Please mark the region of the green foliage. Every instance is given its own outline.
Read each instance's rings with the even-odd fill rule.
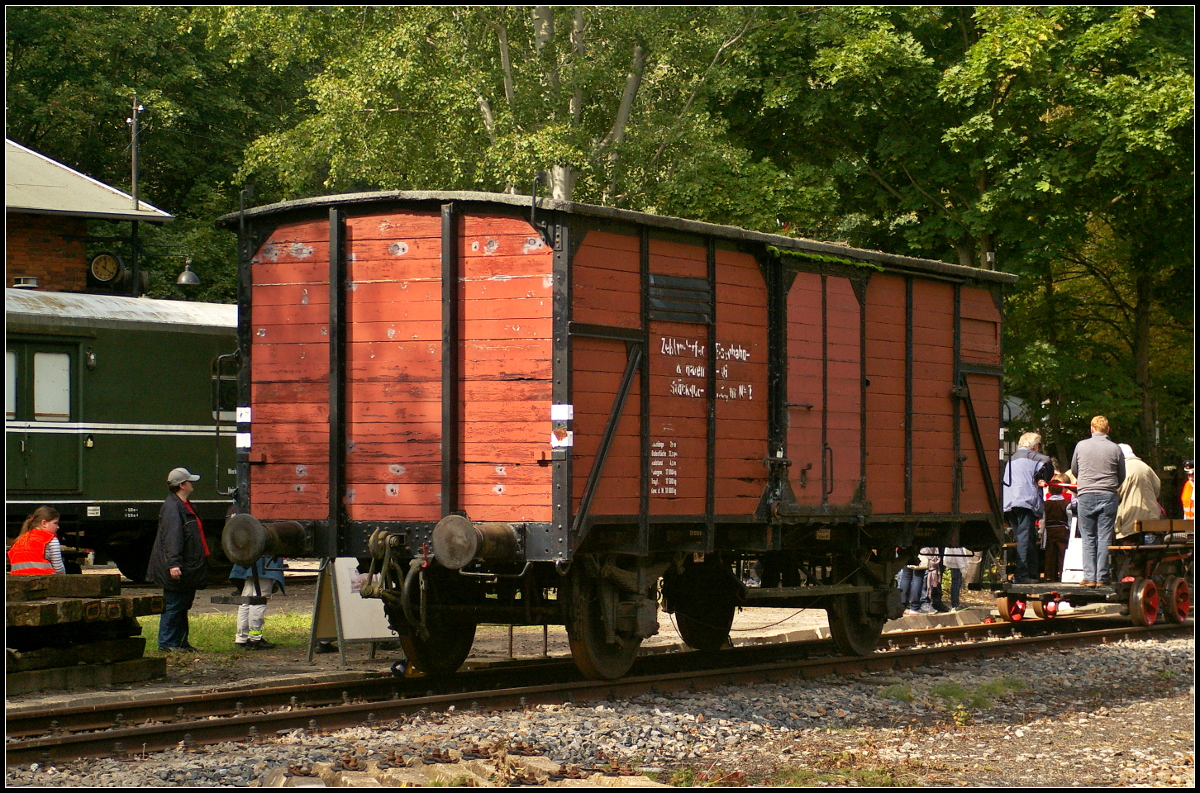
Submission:
[[[794,9],[772,11],[775,22],[746,46],[747,78],[726,112],[732,133],[757,155],[786,168],[822,168],[834,207],[820,231],[856,245],[982,266],[992,252],[1000,266],[1023,277],[1009,295],[1005,344],[1010,369],[1005,388],[1035,407],[1025,429],[1041,429],[1061,459],[1086,432],[1086,418],[1102,412],[1151,462],[1192,455],[1193,244],[1194,12],[1191,8],[982,6]]]
[[[808,252],[782,249],[775,246],[767,246],[768,251],[781,258],[786,257],[802,261],[818,264],[834,264],[850,266],[882,272],[885,268],[875,263],[835,256]]]
[[[878,696],[907,703],[911,703],[914,699],[910,685],[904,684],[892,684],[882,688],[878,692]]]
[[[300,105],[303,68],[284,71],[268,68],[269,53],[251,53],[210,37],[201,13],[178,7],[14,7],[6,10],[7,137],[95,178],[129,192],[131,183],[129,118],[134,95],[145,108],[140,117],[139,198],[176,216],[176,220],[159,228],[142,223],[142,266],[151,273],[151,296],[230,301],[236,294],[236,252],[229,234],[213,230],[214,217],[237,207],[238,188],[233,181],[247,144],[260,134],[288,122]],[[182,293],[173,283],[189,255],[204,284],[197,292]],[[129,224],[93,223],[90,234],[129,237]],[[128,244],[117,246],[128,259]]]
[[[736,55],[760,24],[757,10],[737,8],[618,8],[553,9],[548,18],[529,8],[378,7],[313,9],[306,12],[323,19],[306,27],[321,45],[301,48],[301,58],[314,49],[324,51],[323,69],[304,85],[314,111],[286,127],[260,137],[248,147],[242,172],[287,197],[369,189],[527,190],[535,173],[559,164],[572,167],[577,200],[776,231],[782,209],[797,214],[822,201],[820,180],[785,173],[768,160],[754,158],[726,135],[726,122],[709,108],[740,79]],[[221,9],[219,35],[238,42],[254,39],[271,51],[287,26],[262,24],[264,9]],[[277,10],[281,20],[296,11]]]
[[[1098,412],[1152,464],[1194,456],[1194,8],[1180,6],[678,7],[170,7],[30,6],[6,10],[7,136],[122,190],[129,190],[129,110],[135,93],[142,104],[140,197],[178,217],[163,227],[142,227],[152,296],[231,301],[237,284],[233,236],[212,229],[214,217],[235,210],[243,183],[256,182],[255,204],[334,192],[385,189],[528,191],[535,172],[566,164],[576,176],[574,199],[972,265],[996,264],[1023,277],[1006,295],[1006,390],[1035,407],[1016,430],[1039,429],[1062,464]],[[187,294],[173,284],[189,256],[204,285]],[[128,234],[128,224],[93,224],[92,234]],[[817,254],[814,263],[874,266]]]
[[[1018,691],[1024,689],[1024,683],[1018,677],[1006,676],[1007,677],[987,681],[970,690],[958,683],[951,681],[933,686],[930,691],[935,696],[942,699],[945,707],[954,710],[956,721],[969,724],[969,713],[959,713],[966,710],[987,709],[992,707],[994,699],[1001,697],[1010,692]]]

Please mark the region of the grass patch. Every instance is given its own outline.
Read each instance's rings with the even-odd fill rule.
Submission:
[[[1024,689],[1024,684],[1018,677],[1008,676],[1003,678],[987,681],[973,690],[969,690],[957,682],[950,682],[939,684],[931,688],[931,693],[943,700],[944,706],[948,709],[986,709],[992,707],[993,701],[1009,692]]]
[[[671,771],[653,775],[657,781],[676,787],[719,787],[746,786],[749,781],[744,772],[740,771],[727,772],[719,768],[698,769],[692,766],[686,766]]]
[[[945,707],[951,708],[960,703],[966,703],[970,701],[971,695],[961,684],[954,682],[949,682],[936,685],[931,688],[931,693],[943,700]]]
[[[993,700],[1000,697],[1009,692],[1018,691],[1024,689],[1024,683],[1018,677],[1009,676],[986,682],[978,687],[967,704],[972,708],[983,709],[990,708]]]
[[[189,643],[201,651],[218,655],[244,652],[233,644],[236,634],[236,614],[189,614]],[[307,648],[312,616],[287,612],[272,614],[268,606],[263,635],[273,643],[283,647]],[[160,616],[154,615],[139,618],[142,634],[147,640],[146,654],[152,656],[164,655],[156,648]]]
[[[885,698],[892,699],[908,703],[912,703],[914,699],[910,685],[904,684],[892,684],[883,688],[878,691],[878,696]]]

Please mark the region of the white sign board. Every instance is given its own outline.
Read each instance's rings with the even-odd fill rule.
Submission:
[[[319,576],[310,635],[310,660],[316,644],[321,641],[337,641],[344,665],[344,644],[348,642],[391,642],[398,640],[398,634],[391,629],[381,599],[363,598],[359,592],[369,576],[358,572],[358,560],[353,558],[324,559]]]

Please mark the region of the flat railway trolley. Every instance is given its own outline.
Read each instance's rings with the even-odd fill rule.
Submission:
[[[659,593],[689,646],[708,651],[724,646],[737,607],[823,608],[839,649],[861,655],[874,649],[885,620],[901,613],[893,574],[924,545],[987,547],[1003,540],[998,499],[1002,289],[1016,278],[1002,273],[648,214],[511,195],[459,192],[380,192],[305,199],[249,209],[218,221],[241,235],[238,498],[241,514],[227,524],[223,546],[234,561],[281,549],[295,555],[358,556],[374,575],[361,594],[381,599],[411,661],[429,674],[452,672],[467,658],[478,623],[566,625],[575,662],[591,678],[615,678],[627,673],[643,640],[658,631]],[[747,589],[731,569],[746,560],[762,563],[764,586]]]
[[[1109,568],[1107,576],[1112,583],[1096,587],[1082,587],[1078,583],[1048,582],[1032,584],[1008,583],[994,592],[998,613],[1003,621],[1020,622],[1030,609],[1040,619],[1055,619],[1058,615],[1060,606],[1065,603],[1075,606],[1097,603],[1119,604],[1136,626],[1152,626],[1161,619],[1173,623],[1185,623],[1191,612],[1192,589],[1194,585],[1194,520],[1142,520],[1136,522],[1135,539],[1109,546]]]

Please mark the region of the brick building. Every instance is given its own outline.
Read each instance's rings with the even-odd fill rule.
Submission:
[[[88,275],[88,219],[161,223],[173,220],[173,216],[141,201],[135,210],[132,196],[71,169],[62,164],[6,139],[5,166],[6,228],[5,264],[5,287],[31,286],[48,291],[82,292],[86,290],[115,291],[121,282],[115,276],[109,277],[110,288]]]

